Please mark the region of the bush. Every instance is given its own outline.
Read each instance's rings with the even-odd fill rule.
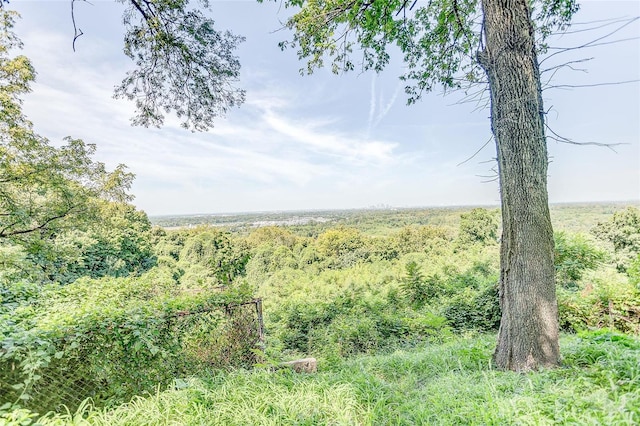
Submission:
[[[606,256],[605,252],[595,247],[587,238],[580,234],[572,235],[562,232],[558,232],[554,234],[555,246],[555,260],[556,282],[566,288],[577,288],[577,283],[582,277],[586,271],[595,269],[605,260]]]
[[[97,280],[82,278],[63,288],[52,288],[38,299],[36,305],[23,305],[16,308],[13,324],[7,319],[0,323],[2,338],[0,354],[0,391],[5,399],[38,411],[57,410],[63,403],[72,408],[89,396],[99,405],[123,401],[141,393],[153,391],[157,385],[165,385],[175,378],[207,367],[228,365],[249,366],[256,360],[249,350],[256,348],[257,328],[251,342],[240,328],[243,314],[253,317],[256,309],[237,313],[229,306],[250,299],[251,295],[244,286],[233,286],[223,292],[179,293],[172,271],[156,267],[139,278],[105,278]]]
[[[466,269],[459,273],[455,268],[447,267],[444,272],[447,278],[444,281],[442,292],[447,295],[454,295],[466,289],[478,290],[483,289],[489,286],[494,286],[498,280],[497,271],[490,263],[485,261],[473,260],[473,263]]]
[[[456,294],[447,301],[444,301],[443,314],[449,324],[455,331],[474,330],[482,332],[498,330],[500,322],[501,314],[499,303],[498,287],[496,283],[483,289],[475,290],[469,287]]]
[[[591,231],[599,238],[610,243],[613,247],[616,259],[616,265],[619,271],[624,272],[629,267],[631,262],[640,254],[640,209],[632,207],[626,209],[615,213],[610,221],[598,223]]]
[[[636,286],[639,291],[640,289],[640,253],[638,255],[627,270],[627,274],[631,283]]]
[[[498,237],[499,220],[498,218],[499,210],[489,210],[482,208],[476,208],[467,213],[461,214],[460,221],[458,238],[459,244],[463,245],[477,243],[485,245],[488,244],[496,244]]]
[[[293,352],[297,355],[307,356],[311,354],[324,356],[330,359],[349,356],[360,353],[370,353],[390,347],[396,344],[429,339],[449,333],[445,319],[425,310],[414,310],[395,297],[384,297],[380,295],[366,295],[359,291],[351,292],[347,290],[327,302],[290,302],[271,313],[271,321],[272,325],[270,337],[281,342],[284,350]]]
[[[405,266],[406,274],[400,283],[400,287],[405,297],[410,304],[418,308],[422,306],[430,300],[442,293],[442,289],[439,277],[435,275],[425,278],[420,270],[418,264],[414,261],[410,261]]]
[[[410,253],[429,252],[435,246],[448,244],[450,237],[448,233],[444,228],[433,226],[406,226],[392,236],[388,244],[397,246],[398,253],[402,255]]]
[[[626,333],[640,334],[640,291],[622,275],[614,272],[599,272],[584,279],[586,283],[584,289],[578,292],[561,289],[558,292],[558,298],[560,321],[561,328],[567,331],[580,331],[589,329],[606,328]]]

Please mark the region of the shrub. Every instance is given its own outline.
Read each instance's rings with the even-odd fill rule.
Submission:
[[[443,228],[429,225],[427,226],[408,226],[403,228],[394,235],[393,235],[389,244],[397,246],[398,253],[403,255],[410,253],[426,252],[431,250],[435,246],[442,245],[446,245],[450,239],[448,232]]]
[[[347,290],[326,302],[291,302],[276,309],[271,314],[272,327],[270,336],[283,343],[283,349],[302,355],[321,355],[330,359],[377,351],[399,343],[430,339],[441,334],[447,334],[446,320],[425,310],[417,310],[404,306],[403,302],[392,296],[388,297],[381,295],[366,295],[361,292]]]
[[[8,400],[38,411],[56,410],[64,403],[72,408],[85,398],[92,397],[99,404],[122,401],[170,382],[175,377],[207,367],[225,365],[250,366],[256,357],[247,358],[256,344],[257,332],[254,328],[254,339],[243,341],[238,316],[254,315],[252,311],[235,314],[230,306],[249,299],[251,295],[246,287],[234,285],[225,291],[211,292],[179,293],[172,271],[156,267],[139,278],[105,278],[97,280],[82,278],[63,288],[50,289],[38,299],[37,304],[20,306],[13,312],[22,320],[12,326],[8,319],[0,323],[3,338],[0,353],[0,393]]]
[[[457,293],[447,301],[443,301],[444,306],[442,312],[448,323],[455,331],[469,330],[474,330],[484,332],[497,330],[499,326],[500,322],[501,313],[499,305],[498,286],[496,283],[479,290],[469,287]]]
[[[556,279],[557,283],[567,288],[576,288],[578,282],[582,277],[586,271],[595,269],[605,260],[606,256],[605,252],[595,247],[587,238],[580,234],[572,235],[562,232],[558,232],[554,234],[555,246],[555,261]]]
[[[598,273],[594,273],[589,277],[585,278],[586,283],[584,289],[578,292],[561,289],[558,292],[558,297],[560,324],[563,329],[569,331],[578,331],[605,327],[627,333],[640,334],[640,291],[621,274],[603,271]]]
[[[457,272],[457,269],[447,267],[444,272],[446,277],[444,281],[442,293],[449,295],[454,295],[466,289],[480,290],[490,286],[494,286],[498,280],[497,271],[489,262],[474,260],[472,264],[466,269],[461,272]]]
[[[610,221],[598,223],[592,231],[597,237],[612,244],[616,258],[616,265],[619,271],[624,272],[629,267],[631,262],[640,254],[640,209],[632,207],[626,209],[615,213]]]
[[[461,214],[460,221],[458,239],[461,245],[474,243],[487,244],[493,244],[497,243],[499,222],[498,217],[498,210],[489,210],[482,208],[474,208],[468,213]]]
[[[442,291],[439,275],[435,275],[425,278],[418,265],[415,261],[410,261],[405,266],[406,274],[400,283],[400,287],[405,297],[409,303],[416,307],[421,307],[430,300],[439,295]]]
[[[640,253],[631,264],[627,270],[627,274],[629,277],[630,283],[637,286],[637,289],[640,290]]]

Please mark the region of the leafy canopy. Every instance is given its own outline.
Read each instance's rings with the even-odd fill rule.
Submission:
[[[0,7],[0,102],[2,106],[0,113],[0,243],[6,239],[14,242],[33,235],[44,236],[53,234],[61,229],[89,223],[97,210],[96,201],[100,199],[112,201],[125,202],[132,198],[127,192],[134,176],[127,172],[124,165],[120,165],[113,171],[109,172],[103,163],[94,161],[95,146],[69,137],[65,139],[66,145],[59,147],[52,146],[47,139],[35,133],[32,124],[23,114],[20,96],[30,91],[30,83],[35,79],[35,72],[28,59],[23,56],[12,57],[9,52],[22,46],[12,30],[16,14]]]
[[[499,219],[498,218],[499,212],[496,210],[489,210],[482,208],[474,208],[470,212],[461,214],[461,219],[459,229],[459,237],[460,243],[466,244],[475,243],[489,244],[497,242],[498,236]]]
[[[481,4],[476,0],[433,0],[426,2],[399,0],[286,0],[284,6],[298,9],[286,22],[285,27],[294,30],[293,40],[280,42],[281,48],[297,48],[298,58],[307,60],[307,66],[300,73],[311,73],[317,68],[323,67],[328,58],[333,73],[337,73],[356,69],[381,71],[387,66],[394,51],[402,53],[406,71],[400,78],[408,83],[405,88],[411,104],[436,86],[453,89],[482,81],[482,73],[476,55],[483,49]],[[567,26],[571,17],[579,8],[575,0],[538,0],[532,2],[536,13],[535,22],[541,36],[539,49],[544,49],[544,41],[555,29]]]
[[[203,131],[212,127],[215,118],[224,114],[231,108],[245,102],[245,91],[236,87],[239,79],[240,62],[233,52],[244,39],[227,31],[219,31],[214,28],[214,22],[201,11],[209,9],[209,0],[197,0],[195,8],[189,0],[115,0],[126,6],[123,16],[126,33],[124,39],[124,53],[134,61],[136,68],[129,72],[115,91],[115,97],[135,101],[136,111],[131,124],[160,127],[164,122],[166,113],[174,112],[181,121],[182,126],[193,131]],[[0,9],[5,13],[10,0],[0,0]]]
[[[233,52],[244,38],[227,31],[223,32],[215,30],[213,20],[205,16],[200,10],[190,7],[190,0],[117,0],[127,5],[124,15],[124,23],[127,30],[124,41],[124,53],[134,61],[137,68],[127,74],[122,83],[116,89],[114,96],[135,101],[137,112],[131,122],[136,125],[160,127],[164,120],[164,114],[173,110],[182,121],[181,125],[188,129],[202,131],[212,127],[215,118],[225,113],[229,108],[243,104],[246,92],[235,87],[239,78],[240,62]],[[209,7],[209,0],[199,0],[199,4],[205,9]]]

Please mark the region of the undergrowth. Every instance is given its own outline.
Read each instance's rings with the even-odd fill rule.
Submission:
[[[495,341],[495,335],[456,337],[445,343],[398,351],[386,355],[354,357],[339,363],[321,364],[319,373],[311,375],[265,369],[243,370],[177,380],[172,387],[147,397],[136,397],[129,403],[110,410],[93,409],[88,402],[74,414],[44,416],[37,422],[42,425],[295,425],[510,425],[540,425],[563,424],[588,425],[630,425],[640,423],[640,340],[606,330],[562,337],[564,360],[562,368],[524,374],[499,371],[492,368],[490,360]],[[11,416],[34,420],[38,417],[28,412],[13,412]],[[0,418],[0,425],[18,425],[6,416]]]

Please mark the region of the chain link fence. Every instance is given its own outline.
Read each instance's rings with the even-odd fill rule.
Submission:
[[[130,318],[124,323],[107,325],[104,330],[90,331],[83,334],[70,334],[56,341],[53,348],[45,340],[23,349],[20,357],[8,357],[7,341],[0,350],[0,406],[11,404],[40,413],[74,411],[86,399],[91,398],[95,406],[105,406],[128,401],[132,396],[150,394],[180,378],[196,375],[208,370],[230,368],[249,368],[261,361],[259,356],[263,343],[262,303],[259,298],[244,303],[227,304],[190,311],[180,311],[142,320],[138,323]]]

